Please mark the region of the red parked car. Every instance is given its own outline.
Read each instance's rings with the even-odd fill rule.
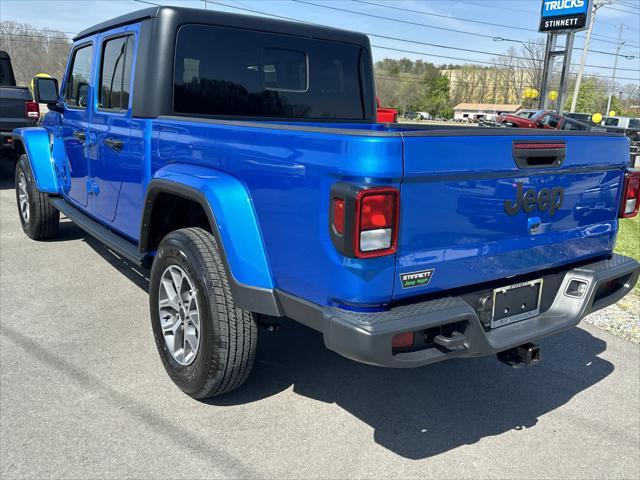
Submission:
[[[529,111],[522,111],[515,114],[504,114],[500,115],[496,118],[496,122],[509,127],[530,128],[538,128],[562,130],[591,130],[590,126],[586,124],[564,116],[552,111],[541,110],[533,114]]]
[[[397,123],[398,119],[398,110],[391,108],[386,108],[380,107],[379,99],[376,96],[377,110],[377,123]]]

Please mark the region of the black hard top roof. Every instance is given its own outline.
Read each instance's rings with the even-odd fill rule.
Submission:
[[[369,47],[369,41],[366,35],[350,31],[305,23],[223,12],[218,11],[168,6],[161,6],[148,8],[117,17],[84,30],[77,34],[73,41],[81,39],[85,37],[121,26],[145,20],[152,19],[178,25],[190,23],[235,27],[314,38],[357,44]]]

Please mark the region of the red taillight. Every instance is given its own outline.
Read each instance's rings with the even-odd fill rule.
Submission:
[[[394,202],[392,196],[388,194],[380,194],[378,195],[368,195],[363,197],[361,201],[360,216],[360,226],[362,230],[367,230],[379,228],[387,228],[391,227],[394,215]]]
[[[38,119],[40,114],[39,113],[39,106],[36,102],[32,101],[29,101],[25,102],[25,117],[33,119]]]
[[[333,201],[333,226],[336,233],[340,235],[344,234],[345,216],[345,203],[344,199],[334,198]]]
[[[637,215],[640,204],[640,170],[632,171],[626,172],[625,177],[619,214],[619,218],[629,218]]]
[[[404,332],[396,335],[392,339],[392,349],[401,349],[410,348],[413,346],[414,336],[413,332]]]
[[[391,254],[396,252],[397,246],[398,223],[399,209],[399,193],[397,189],[388,187],[361,190],[356,196],[355,206],[354,252],[357,258],[367,258]]]

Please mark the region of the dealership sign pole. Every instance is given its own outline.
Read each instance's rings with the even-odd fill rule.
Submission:
[[[573,44],[575,32],[586,29],[590,21],[592,0],[542,0],[542,5],[539,31],[548,33],[545,54],[540,102],[540,109],[549,109],[549,92],[553,89],[551,85],[553,77],[553,67],[556,57],[562,57],[562,62],[556,107],[557,113],[562,113],[567,90]],[[562,46],[559,41],[563,35],[565,38]]]

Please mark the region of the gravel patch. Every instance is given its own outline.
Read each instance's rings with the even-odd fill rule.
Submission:
[[[618,303],[585,317],[584,321],[603,329],[632,342],[640,345],[640,294],[636,289],[621,300]]]

